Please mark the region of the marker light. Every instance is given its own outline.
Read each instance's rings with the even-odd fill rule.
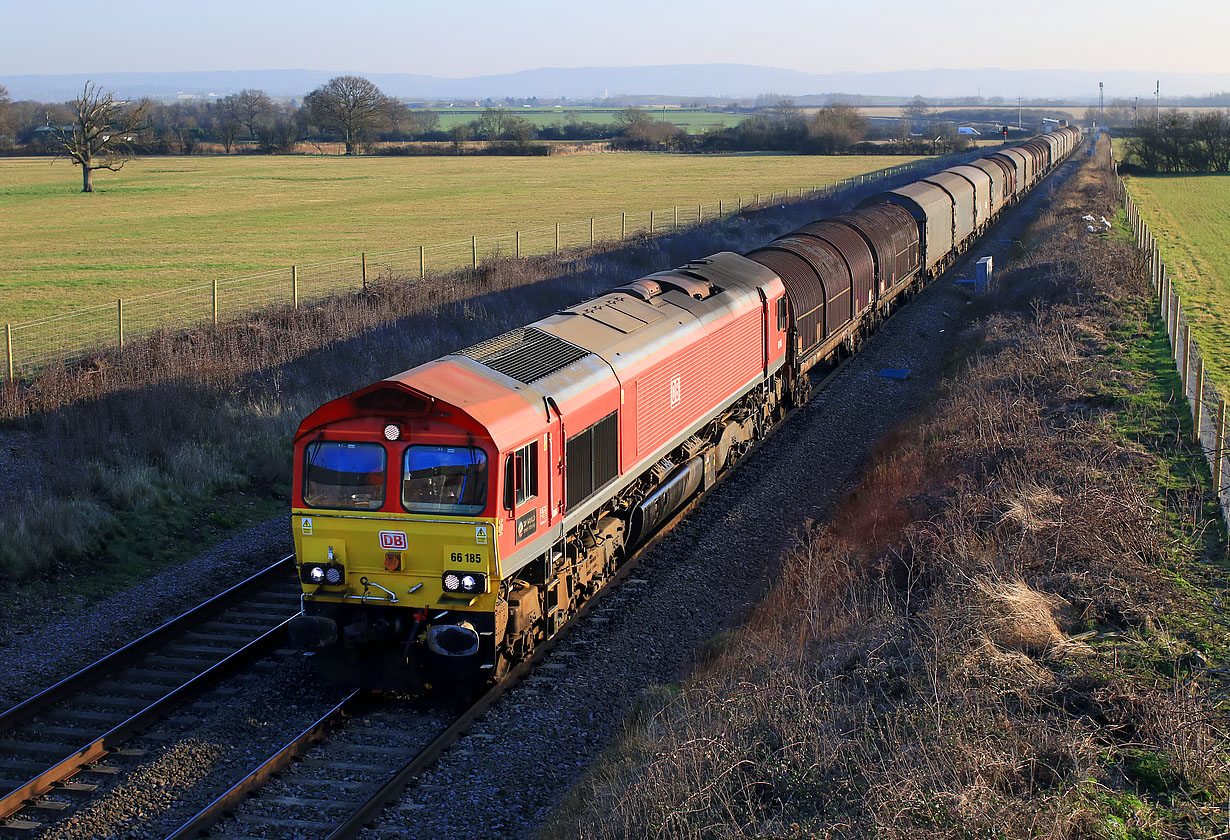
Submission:
[[[401,433],[400,427],[396,424],[387,424],[384,429],[384,435],[387,440],[391,441],[395,441],[399,440]]]
[[[443,578],[443,589],[447,591],[458,591],[461,587],[461,582],[459,577],[453,573],[446,573]]]
[[[319,566],[312,566],[309,573],[314,582],[322,582],[325,577],[325,569]]]

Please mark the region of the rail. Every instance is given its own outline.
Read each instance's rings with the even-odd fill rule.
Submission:
[[[81,720],[68,727],[40,724],[40,717],[66,714],[75,720],[77,713],[57,711],[57,704],[70,703],[150,654],[157,657],[161,649],[175,644],[193,632],[224,615],[226,611],[251,602],[291,568],[293,557],[287,556],[15,706],[0,714],[0,733],[13,732],[21,737],[5,742],[8,749],[24,752],[28,743],[36,754],[54,756],[49,765],[18,759],[8,767],[41,767],[22,783],[12,781],[0,787],[0,828],[35,828],[38,823],[12,818],[30,806],[40,808],[40,798],[57,790],[67,780],[122,749],[123,744],[188,701],[277,649],[284,643],[289,614],[269,627],[267,621],[275,617],[261,614],[232,635],[233,646],[202,657],[196,666],[149,703],[140,692],[121,699],[136,712],[117,714],[114,718],[80,715]],[[96,720],[108,720],[105,725],[97,725]]]

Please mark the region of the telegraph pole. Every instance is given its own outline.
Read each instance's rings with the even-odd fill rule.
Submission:
[[[1021,119],[1021,98],[1022,97],[1018,96],[1018,124],[1017,126],[1019,132],[1022,128]]]
[[[1104,113],[1104,83],[1100,81],[1099,84],[1099,125],[1105,126]]]
[[[1156,81],[1155,90],[1155,128],[1160,126],[1160,79]]]

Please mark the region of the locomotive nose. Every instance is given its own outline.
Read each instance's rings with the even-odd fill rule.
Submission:
[[[454,624],[433,625],[427,629],[426,642],[429,650],[441,656],[454,657],[464,657],[477,653],[480,641],[478,633],[470,623],[465,621]]]

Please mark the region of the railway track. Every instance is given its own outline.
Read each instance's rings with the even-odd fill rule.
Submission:
[[[285,623],[299,608],[299,586],[293,575],[293,557],[286,557],[43,691],[0,714],[0,830],[9,835],[29,835],[71,814],[124,773],[125,765],[140,759],[144,751],[125,745],[155,722],[166,720],[207,689],[225,693],[223,682],[281,647],[285,638]],[[194,725],[190,715],[179,721],[185,728]]]

